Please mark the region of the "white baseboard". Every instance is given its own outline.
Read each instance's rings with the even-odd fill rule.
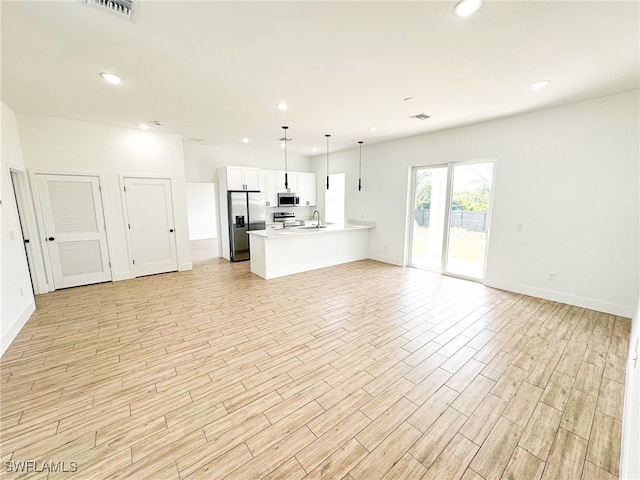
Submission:
[[[266,278],[268,280],[285,276],[328,267],[363,260],[367,258],[366,256],[358,254],[352,254],[334,258],[317,262],[301,265],[294,265],[282,268],[278,268],[271,270]]]
[[[633,307],[624,305],[614,304],[602,301],[550,290],[542,289],[526,285],[518,284],[489,278],[485,278],[484,285],[491,287],[545,299],[598,311],[624,317],[631,317],[633,314]]]
[[[179,265],[178,271],[183,271],[192,270],[193,268],[193,264],[190,262],[186,262]]]
[[[127,280],[135,278],[131,271],[126,271],[128,272],[115,273],[113,274],[112,279],[113,282]]]
[[[24,326],[36,309],[35,301],[31,300],[20,315],[15,319],[13,323],[2,336],[0,340],[0,355],[4,354],[7,349]]]
[[[399,259],[392,257],[381,255],[369,253],[368,258],[374,260],[381,262],[403,267],[404,265],[405,267],[404,262],[400,259]]]

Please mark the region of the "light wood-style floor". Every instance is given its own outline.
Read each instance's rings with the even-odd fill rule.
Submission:
[[[18,462],[34,461],[26,478],[220,479],[381,479],[612,479],[618,476],[624,372],[631,320],[503,291],[423,271],[364,261],[268,281],[250,274],[248,263],[234,264],[216,258],[189,271],[58,291],[37,298],[38,309],[1,360],[1,454],[3,478],[17,478]],[[74,475],[46,470],[77,469]]]

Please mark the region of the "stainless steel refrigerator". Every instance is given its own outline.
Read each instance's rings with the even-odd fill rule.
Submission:
[[[230,258],[233,262],[250,260],[249,236],[246,232],[254,230],[264,230],[266,221],[265,210],[265,205],[263,194],[258,191],[228,191],[228,215],[230,250]]]

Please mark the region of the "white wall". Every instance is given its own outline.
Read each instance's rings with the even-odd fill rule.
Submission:
[[[25,170],[15,114],[8,106],[2,103],[1,117],[1,145],[2,163],[0,171],[1,180],[0,193],[2,204],[0,211],[2,230],[0,264],[1,275],[0,280],[1,302],[0,333],[0,355],[4,353],[17,334],[35,310],[35,304],[17,209],[10,176],[10,168],[20,171]]]
[[[374,221],[377,226],[370,236],[370,257],[402,266],[405,262],[408,180],[411,166],[445,164],[449,162],[492,159],[497,160],[491,230],[485,284],[496,287],[631,317],[637,301],[639,278],[639,160],[640,156],[638,107],[640,94],[637,90],[564,106],[380,144],[363,145],[363,191],[358,193],[358,149],[330,154],[330,172],[346,172],[346,203],[348,219]],[[325,157],[312,158],[312,164],[320,179],[326,174]],[[556,282],[545,280],[550,272],[556,273]],[[318,190],[318,203],[322,205],[323,189]],[[524,225],[521,233],[515,230],[516,223]]]
[[[216,220],[217,212],[215,187],[215,183],[193,182],[186,182],[186,189],[189,229],[189,239],[193,240],[217,238],[217,233]]]
[[[632,321],[629,350],[626,367],[626,376],[624,398],[624,406],[622,426],[622,443],[620,465],[620,478],[624,480],[640,479],[640,457],[638,453],[640,449],[640,358],[638,358],[640,337],[640,299]]]
[[[120,175],[132,175],[171,178],[179,266],[180,270],[191,268],[185,189],[183,150],[181,136],[123,128],[45,117],[18,114],[17,119],[21,137],[25,164],[31,174],[38,172],[55,173],[99,174],[103,182],[102,189],[110,254],[114,281],[133,277],[127,245],[123,205],[120,189]]]
[[[218,181],[218,168],[228,165],[254,167],[266,170],[284,170],[284,153],[279,145],[268,151],[255,150],[251,145],[225,146],[214,146],[196,143],[184,143],[185,177],[188,182],[215,182],[216,188],[220,188]],[[288,170],[293,171],[312,172],[310,158],[294,154],[288,152]],[[310,218],[313,211],[313,207],[297,207],[296,216],[303,219]],[[226,215],[226,205],[218,200],[217,232],[221,231],[220,215]],[[271,219],[274,212],[283,208],[265,208],[267,221]],[[218,248],[218,255],[223,258],[223,245],[219,241]]]
[[[185,177],[188,182],[217,182],[217,168],[228,165],[256,167],[267,170],[284,170],[284,153],[278,146],[267,152],[255,149],[250,145],[240,145],[236,147],[222,147],[193,143],[184,143]],[[311,171],[309,158],[288,152],[288,168],[292,171]]]

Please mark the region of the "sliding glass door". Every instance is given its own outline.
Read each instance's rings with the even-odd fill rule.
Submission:
[[[447,181],[447,167],[419,168],[415,169],[415,203],[413,221],[413,234],[411,256],[411,263],[415,266],[440,271],[442,267],[443,243],[442,239],[445,231],[445,224]]]
[[[415,196],[410,263],[415,266],[467,278],[479,280],[483,280],[488,239],[491,193],[493,181],[494,162],[477,162],[434,167],[419,167],[414,170]]]

